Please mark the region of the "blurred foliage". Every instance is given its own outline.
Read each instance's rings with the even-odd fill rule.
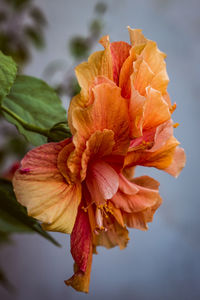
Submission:
[[[88,52],[90,48],[89,41],[89,40],[81,36],[77,36],[73,38],[72,38],[69,44],[69,48],[72,56],[76,59],[79,59],[88,55]]]
[[[44,30],[47,23],[46,19],[42,11],[35,4],[33,0],[0,0],[0,49],[3,53],[12,57],[18,65],[18,72],[22,72],[23,67],[30,61],[32,48],[33,47],[40,49],[44,46]],[[3,119],[3,113],[0,114],[1,138],[5,142],[1,144],[0,153],[0,160],[1,166],[0,175],[4,173],[3,169],[4,165],[8,165],[9,160],[11,166],[13,161],[21,159],[27,151],[29,147],[29,145],[25,139],[17,133],[15,129],[10,126],[6,126],[5,122]],[[12,73],[7,75],[10,75],[10,84],[15,77],[15,73],[12,79]],[[5,70],[1,69],[0,68],[0,72],[2,75]],[[5,82],[0,81],[1,88]],[[9,57],[4,58],[9,62]],[[0,94],[1,98],[5,95]]]
[[[6,243],[11,243],[10,237],[14,233],[31,233],[36,232],[56,245],[59,245],[47,232],[43,230],[39,222],[27,215],[26,209],[17,202],[10,179],[11,180],[17,168],[21,159],[30,148],[29,142],[36,145],[42,144],[48,141],[60,141],[71,135],[66,120],[67,116],[65,111],[62,107],[61,102],[54,90],[41,80],[28,76],[16,75],[17,71],[14,62],[8,57],[0,53],[0,120],[1,126],[0,139],[4,141],[0,149],[0,162],[1,166],[0,175],[0,214],[0,247]],[[18,65],[18,73],[22,72],[23,67],[30,60],[32,47],[41,48],[44,46],[44,36],[43,32],[47,22],[41,10],[36,7],[33,0],[0,0],[0,50],[6,55],[11,56]],[[106,4],[102,3],[98,3],[94,9],[94,17],[88,25],[88,32],[87,36],[76,35],[71,38],[68,44],[69,51],[72,57],[73,65],[69,68],[64,70],[64,76],[54,87],[57,93],[71,97],[80,92],[80,87],[73,73],[74,67],[82,60],[86,59],[102,32],[104,26],[103,17],[107,8]],[[7,289],[12,290],[13,288],[4,274],[0,266],[0,284],[3,284]],[[51,75],[63,68],[63,63],[59,64],[53,62],[47,69]],[[23,135],[16,134],[16,130],[6,124],[5,117],[11,124],[12,122]],[[10,168],[7,171],[3,170],[3,165],[8,165],[9,161]]]
[[[42,11],[35,4],[33,0],[0,0],[0,49],[3,53],[12,57],[18,65],[18,72],[22,72],[24,65],[28,63],[31,57],[32,46],[41,49],[44,45],[44,30],[47,23],[46,19]],[[10,160],[12,161],[21,159],[29,147],[29,146],[25,139],[19,135],[14,128],[6,126],[1,112],[0,116],[1,138],[5,141],[0,150],[0,159],[1,167],[0,174],[2,174],[4,166]],[[12,79],[12,74],[8,74],[11,79],[11,83],[15,76]],[[2,81],[0,81],[1,89],[2,91]],[[9,57],[4,58],[9,62]],[[0,69],[0,73],[5,71]],[[0,96],[4,96],[0,91]]]
[[[74,66],[81,62],[81,60],[87,59],[88,56],[91,52],[93,47],[101,36],[104,25],[103,18],[108,6],[102,2],[98,2],[94,8],[94,17],[88,25],[88,32],[87,36],[83,36],[79,35],[73,36],[68,43],[68,47],[72,58],[73,64],[70,68],[65,68],[67,69],[62,77],[60,81],[55,83],[52,79],[59,70],[63,69],[63,63],[60,67],[59,61],[53,62],[46,67],[45,74],[46,76],[51,78],[52,84],[55,88],[55,89],[61,96],[66,95],[70,97],[70,98],[79,93],[80,87],[74,74]]]
[[[0,0],[0,49],[4,54],[12,56],[15,61],[22,67],[26,63],[27,63],[31,56],[31,49],[32,45],[39,49],[44,46],[44,35],[43,33],[46,22],[44,15],[39,8],[38,8],[33,4],[33,0]]]

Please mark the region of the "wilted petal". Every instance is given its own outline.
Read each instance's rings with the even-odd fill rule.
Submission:
[[[88,261],[90,250],[92,246],[92,241],[91,230],[87,213],[85,212],[84,212],[80,207],[77,215],[75,224],[73,230],[71,234],[71,252],[74,259],[80,271],[85,272],[87,268]]]
[[[103,246],[107,248],[108,249],[118,246],[121,250],[125,248],[126,247],[129,240],[128,231],[128,230],[120,225],[119,224],[114,218],[112,221],[107,220],[107,222],[108,222],[106,226],[107,229],[108,230],[99,232],[99,235],[96,235],[96,245],[99,246]]]
[[[120,225],[123,227],[125,227],[125,226],[121,210],[115,207],[113,203],[110,201],[108,201],[108,206],[110,210],[111,210],[114,217],[119,224]]]
[[[90,278],[92,262],[92,247],[90,247],[90,252],[89,252],[87,264],[86,271],[84,272],[80,270],[79,269],[77,264],[75,262],[74,267],[74,275],[69,279],[65,281],[65,284],[69,286],[71,286],[76,290],[82,292],[88,293],[89,291]]]

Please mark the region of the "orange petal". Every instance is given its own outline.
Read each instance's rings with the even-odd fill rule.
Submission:
[[[128,195],[133,195],[137,194],[139,190],[135,184],[134,184],[130,181],[124,176],[121,174],[119,174],[119,187],[120,191]]]
[[[86,102],[88,98],[89,88],[91,83],[92,83],[96,76],[101,75],[103,75],[112,80],[113,76],[112,75],[112,68],[111,55],[109,55],[108,51],[104,50],[105,51],[99,51],[94,53],[89,57],[88,62],[86,62],[82,63],[75,68],[76,75],[80,86],[81,88],[81,92]]]
[[[98,205],[104,204],[106,199],[108,199],[112,198],[115,193],[117,192],[119,183],[119,179],[118,175],[112,167],[108,164],[103,161],[96,161],[92,162],[86,179],[86,183],[93,200]]]
[[[126,100],[120,96],[120,90],[117,86],[113,86],[106,83],[104,83],[94,87],[94,101],[92,105],[86,109],[78,108],[74,110],[73,115],[73,124],[77,131],[77,134],[74,138],[74,142],[76,146],[76,140],[82,139],[88,140],[89,136],[97,130],[101,130],[108,129],[113,131],[115,135],[116,144],[115,148],[120,148],[115,150],[116,154],[124,154],[126,151],[129,125],[128,114],[128,106]]]
[[[134,213],[123,213],[123,218],[126,225],[131,228],[134,228],[142,230],[147,230],[148,228],[148,227],[147,223],[152,222],[155,211],[158,209],[162,202],[162,200],[160,196],[158,196],[157,201],[152,207],[148,207],[148,208],[140,212]]]
[[[59,170],[63,176],[67,181],[68,183],[72,183],[73,179],[69,169],[67,166],[67,160],[70,154],[74,149],[74,146],[72,142],[67,145],[63,147],[63,148],[59,153],[57,159],[57,166]]]
[[[140,29],[133,29],[128,26],[128,29],[131,43],[133,46],[137,45],[146,44],[147,40],[142,33],[142,30]]]
[[[145,47],[141,54],[141,58],[143,58],[155,75],[162,71],[166,69],[166,64],[164,60],[166,56],[166,54],[160,51],[157,47],[157,46],[156,42],[148,40]]]
[[[170,120],[158,126],[156,129],[154,137],[154,141],[153,148],[152,146],[149,150],[150,152],[154,152],[158,150],[165,145],[167,140],[172,136],[173,136],[173,127],[172,120]]]
[[[119,41],[121,42],[114,42],[110,44],[110,49],[112,57],[113,73],[113,78],[114,82],[118,85],[119,81],[119,76],[121,69],[122,65],[129,55],[129,53],[131,46],[125,42]]]
[[[78,107],[82,107],[82,108],[86,106],[87,105],[87,101],[85,99],[82,95],[83,94],[79,94],[75,96],[74,96],[70,102],[69,108],[68,111],[68,123],[70,130],[72,134],[73,135],[74,135],[76,131],[74,127],[73,128],[72,119],[72,114],[75,108]]]
[[[172,135],[161,148],[153,152],[149,150],[141,150],[133,151],[128,153],[125,159],[125,167],[132,166],[141,165],[151,167],[155,167],[159,169],[165,170],[172,163],[175,150],[179,143]]]
[[[135,178],[131,181],[137,184],[140,188],[142,187],[152,191],[153,192],[155,192],[155,200],[154,204],[152,201],[152,205],[138,212],[134,212],[130,213],[126,212],[123,212],[123,217],[125,224],[129,227],[136,228],[141,230],[145,230],[149,229],[147,223],[152,221],[153,220],[153,216],[158,207],[162,204],[162,200],[158,193],[159,183],[155,180],[152,178],[148,176],[140,176],[142,177]]]
[[[147,88],[147,98],[145,102],[144,108],[143,125],[143,129],[146,130],[157,126],[165,122],[171,118],[171,114],[168,106],[164,99],[162,97],[161,93],[151,88]]]
[[[145,92],[145,88],[151,85],[151,87],[161,92],[162,95],[165,95],[167,92],[167,87],[169,80],[166,70],[166,64],[164,60],[166,55],[160,51],[157,47],[156,43],[152,41],[147,41],[143,51],[141,53],[137,58],[134,63],[134,78],[135,82],[134,86],[143,96]]]
[[[144,105],[146,98],[143,96],[139,94],[139,93],[132,85],[131,96],[129,107],[130,121],[130,134],[131,138],[134,138],[142,135],[142,131],[143,129],[142,127],[143,123]]]
[[[184,148],[177,147],[175,150],[172,162],[166,169],[163,170],[165,171],[171,175],[175,177],[179,177],[178,176],[183,168],[184,168],[186,159],[185,153],[183,149]]]
[[[129,99],[131,95],[131,82],[130,78],[132,73],[133,73],[133,63],[136,58],[136,53],[134,48],[133,47],[130,51],[130,55],[129,56],[125,61],[121,68],[121,69],[119,77],[119,86],[121,89],[121,93],[124,98]]]
[[[128,194],[127,194],[121,190],[120,190],[116,193],[112,199],[112,201],[117,208],[119,208],[124,211],[129,213],[142,211],[143,210],[154,205],[157,201],[158,196],[159,198],[158,189],[150,188],[145,186],[145,180],[149,181],[153,181],[154,184],[156,182],[151,178],[147,176],[143,176],[143,177],[138,179],[137,183],[136,185],[133,179],[129,184]],[[144,185],[139,185],[140,181],[144,181]],[[132,185],[133,194],[130,193],[131,186]],[[121,177],[122,179],[122,174]]]
[[[81,176],[82,180],[85,178],[87,169],[88,162],[96,156],[99,159],[106,156],[111,154],[112,152],[113,147],[115,143],[114,138],[114,132],[111,130],[105,129],[102,131],[97,131],[93,133],[87,142],[85,151],[83,152],[81,164],[82,165]]]
[[[163,94],[161,95],[165,95],[167,91],[167,87],[169,82],[169,78],[166,70],[165,68],[158,73],[154,77],[151,82],[151,87],[161,92]]]
[[[62,150],[64,146],[70,142],[70,138],[64,141],[59,143],[51,143],[41,146],[30,151],[28,153],[21,162],[21,167],[15,174],[13,181],[14,188],[17,199],[23,206],[27,207],[28,214],[38,219],[43,222],[45,229],[50,230],[59,231],[67,233],[71,233],[75,221],[77,210],[81,197],[81,185],[68,185],[57,167],[57,161],[58,153]]]
[[[68,166],[72,173],[76,172],[80,173],[81,165],[81,160],[82,154],[86,148],[86,142],[90,139],[91,135],[97,131],[104,131],[104,129],[112,130],[114,134],[115,145],[113,147],[112,151],[112,155],[122,155],[126,154],[129,144],[129,128],[128,105],[125,99],[121,97],[120,90],[118,87],[111,85],[107,83],[104,83],[94,87],[94,102],[88,107],[86,109],[76,108],[73,112],[72,121],[73,119],[73,125],[76,131],[73,141],[76,149],[70,156],[68,160]]]
[[[110,201],[107,202],[108,204],[109,209],[113,212],[112,213],[116,220],[119,224],[120,225],[123,227],[125,227],[124,221],[122,215],[121,210],[115,207],[113,203]]]
[[[154,76],[154,74],[146,62],[143,60],[140,64],[139,69],[137,73],[133,79],[134,88],[142,95],[144,96],[146,93],[146,89],[150,84]]]

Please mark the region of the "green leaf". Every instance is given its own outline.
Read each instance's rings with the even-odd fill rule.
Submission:
[[[0,50],[0,101],[9,93],[11,86],[12,86],[16,76],[17,71],[17,67],[15,63],[12,59],[11,57],[5,56]]]
[[[48,142],[58,142],[63,140],[72,136],[70,132],[70,130],[67,123],[65,122],[60,122],[56,124],[50,129],[49,135]]]
[[[67,118],[65,109],[62,106],[61,100],[52,88],[48,86],[45,82],[39,79],[28,76],[22,75],[17,77],[13,86],[12,87],[9,95],[3,99],[3,106],[11,111],[19,118],[28,124],[36,126],[44,130],[48,130],[53,127],[56,123],[63,122],[67,122]],[[36,146],[43,144],[47,142],[47,137],[26,129],[14,118],[5,112],[3,113],[7,120],[17,126],[19,132],[23,134],[28,141],[32,144]]]
[[[2,233],[20,233],[29,232],[31,233],[36,232],[56,245],[59,246],[59,245],[47,232],[43,230],[40,224],[33,218],[28,216],[25,207],[21,206],[17,201],[12,187],[12,183],[9,181],[4,179],[0,179],[0,228]]]

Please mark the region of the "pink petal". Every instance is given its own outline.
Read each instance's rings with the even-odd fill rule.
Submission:
[[[129,213],[138,212],[143,210],[154,205],[156,203],[159,196],[158,189],[158,183],[151,178],[147,176],[143,176],[136,179],[136,181],[132,180],[128,187],[128,184],[125,186],[130,188],[129,189],[127,188],[128,193],[124,192],[126,191],[123,184],[123,191],[119,189],[117,193],[113,196],[112,201],[117,208],[119,208],[124,211]],[[156,189],[155,186],[155,181],[157,184]],[[153,188],[152,188],[151,184],[154,184]],[[131,195],[131,187],[133,192]]]
[[[104,203],[106,199],[108,199],[112,198],[115,193],[117,192],[119,184],[119,179],[118,175],[114,169],[108,164],[103,161],[99,161],[92,162],[90,168],[89,166],[88,174],[86,178],[86,183],[89,191],[94,201],[99,205]]]

